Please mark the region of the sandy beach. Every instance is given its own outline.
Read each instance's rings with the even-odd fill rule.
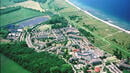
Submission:
[[[130,34],[130,31],[128,31],[120,27],[110,23],[99,18],[93,15],[89,12],[82,9],[72,3],[68,0],[65,0],[66,2],[80,10],[84,12],[90,16],[104,23],[109,25],[110,26],[114,27],[127,33]]]

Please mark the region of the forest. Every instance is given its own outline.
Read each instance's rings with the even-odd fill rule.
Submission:
[[[52,24],[52,29],[57,29],[62,28],[68,26],[68,22],[64,17],[57,15],[53,15],[55,16],[52,16],[51,20],[47,21],[46,24]]]
[[[17,63],[23,67],[24,68],[33,73],[73,73],[71,66],[68,64],[63,60],[56,55],[55,54],[51,54],[47,52],[42,52],[38,53],[33,50],[35,49],[29,48],[28,48],[25,42],[17,42],[13,43],[0,43],[1,49],[0,47],[0,52]]]

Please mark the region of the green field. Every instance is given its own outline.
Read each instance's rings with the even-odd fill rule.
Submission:
[[[32,73],[24,69],[19,65],[13,61],[1,54],[0,55],[1,60],[0,58],[1,62],[1,73]]]
[[[0,0],[0,7],[2,7],[5,6],[3,7],[15,4],[13,1],[7,0]]]
[[[43,15],[43,13],[33,10],[25,8],[21,8],[21,9],[15,11],[5,14],[0,15],[0,22],[1,26],[4,25],[10,24],[13,23],[26,19],[37,16]]]

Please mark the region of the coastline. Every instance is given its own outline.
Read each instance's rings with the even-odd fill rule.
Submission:
[[[91,14],[91,13],[80,8],[68,0],[65,0],[66,2],[75,7],[79,10],[83,11],[83,12],[92,17],[108,25],[118,29],[127,33],[130,34],[130,31],[124,29],[120,27],[108,22],[101,19]]]

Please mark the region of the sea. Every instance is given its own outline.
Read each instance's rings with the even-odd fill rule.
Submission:
[[[89,12],[93,15],[105,21],[109,21],[108,22],[120,27],[126,30],[129,30],[130,32],[130,0],[68,0],[80,8]]]

